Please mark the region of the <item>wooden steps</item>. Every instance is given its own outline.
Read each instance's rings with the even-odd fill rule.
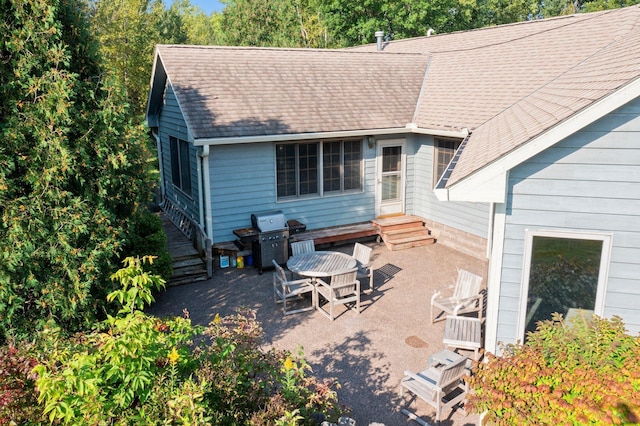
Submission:
[[[374,219],[372,222],[378,229],[378,233],[388,249],[393,251],[428,245],[435,243],[435,238],[430,235],[430,231],[425,227],[422,218],[410,215],[404,215],[385,218]]]
[[[160,213],[165,231],[167,235],[167,247],[172,259],[172,265],[173,273],[166,286],[173,286],[207,280],[207,273],[206,264],[198,252],[193,246],[192,241],[183,234],[164,212]]]

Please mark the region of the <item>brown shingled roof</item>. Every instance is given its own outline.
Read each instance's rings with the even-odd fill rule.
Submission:
[[[383,52],[377,52],[375,44],[342,50],[281,49],[179,46],[158,46],[157,51],[195,139],[360,130],[404,128],[410,122],[422,129],[445,130],[469,128],[472,133],[449,180],[449,185],[478,170],[640,76],[640,5],[625,8],[486,28],[477,30],[403,40],[385,43]]]
[[[340,131],[366,129],[402,128],[411,121],[426,68],[427,58],[422,55],[381,55],[374,53],[356,53],[336,50],[285,49],[159,45],[157,50],[194,139]]]

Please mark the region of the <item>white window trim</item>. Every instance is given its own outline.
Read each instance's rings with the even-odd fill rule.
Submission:
[[[532,244],[534,237],[545,237],[575,239],[594,240],[602,241],[602,250],[595,304],[594,315],[603,316],[605,299],[607,290],[608,278],[613,235],[605,233],[597,233],[576,231],[556,230],[540,230],[532,231],[525,229],[525,244],[522,271],[520,301],[517,332],[518,339],[523,343],[526,324],[525,325],[529,285],[529,280],[531,264]]]

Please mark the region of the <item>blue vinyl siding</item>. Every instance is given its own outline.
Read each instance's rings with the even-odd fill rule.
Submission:
[[[315,197],[276,202],[275,152],[274,143],[256,143],[239,145],[222,145],[212,147],[209,157],[213,220],[213,242],[235,240],[232,230],[251,226],[250,215],[256,212],[275,209],[282,210],[287,218],[299,220],[310,229],[364,222],[373,219],[375,212],[375,179],[375,149],[369,149],[364,143],[364,191],[360,193],[350,193],[335,195],[327,195],[321,198]]]
[[[447,202],[438,201],[433,191],[435,184],[433,175],[434,155],[433,137],[419,136],[415,140],[411,157],[414,170],[412,170],[413,179],[408,179],[408,187],[411,191],[412,209],[411,213],[483,238],[487,238],[490,209],[489,203]]]
[[[197,173],[197,148],[190,143],[189,150],[191,182],[191,194],[186,194],[173,185],[171,177],[171,159],[169,141],[169,137],[173,136],[185,141],[189,141],[189,137],[186,124],[173,93],[171,86],[167,86],[165,93],[165,103],[159,115],[159,136],[161,141],[163,174],[166,197],[179,206],[195,219],[199,221],[199,209],[198,188],[200,184]]]
[[[604,311],[604,317],[621,316],[630,332],[636,335],[640,330],[640,100],[635,100],[512,170],[509,176],[507,210],[499,305],[497,340],[511,344],[521,337],[516,335],[520,297],[522,276],[525,229],[534,230],[541,229],[613,234],[611,255]]]

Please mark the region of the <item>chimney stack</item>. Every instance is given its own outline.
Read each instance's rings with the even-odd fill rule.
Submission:
[[[380,51],[382,50],[382,43],[384,35],[384,31],[376,31],[375,34],[375,36],[377,40],[377,50]]]

